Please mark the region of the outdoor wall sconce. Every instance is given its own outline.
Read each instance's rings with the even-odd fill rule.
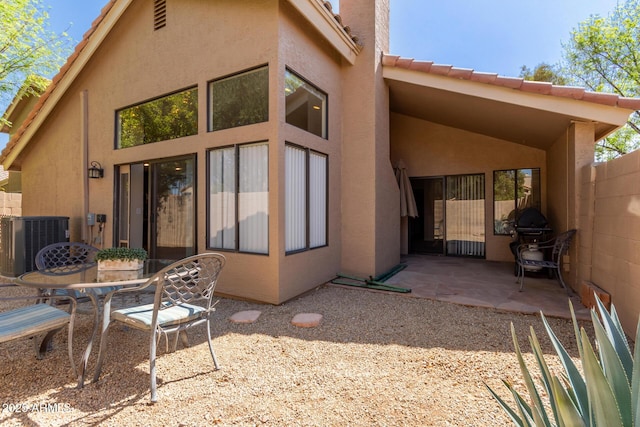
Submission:
[[[92,160],[91,165],[91,166],[88,170],[88,177],[91,178],[97,179],[98,178],[103,178],[104,176],[104,170],[99,162],[93,161]]]

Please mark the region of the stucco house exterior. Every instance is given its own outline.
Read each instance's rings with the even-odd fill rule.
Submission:
[[[218,292],[277,305],[329,280],[340,272],[366,277],[381,274],[397,265],[405,252],[478,257],[493,261],[513,261],[505,222],[514,210],[533,205],[545,213],[554,230],[583,229],[592,219],[586,209],[585,168],[592,165],[595,142],[623,125],[634,110],[640,109],[640,100],[488,74],[389,54],[389,0],[342,0],[339,16],[322,0],[113,0],[108,2],[58,75],[8,143],[0,158],[5,169],[23,172],[23,215],[63,215],[71,217],[71,238],[106,247],[123,245],[145,247],[154,258],[175,258],[206,251],[223,251],[228,261]],[[417,202],[418,218],[401,217],[396,167],[405,164]],[[582,261],[582,244],[575,244],[566,260],[568,281],[575,289],[590,278],[590,261]],[[104,225],[86,223],[88,213],[107,215]],[[101,180],[87,177],[92,163],[104,171]]]

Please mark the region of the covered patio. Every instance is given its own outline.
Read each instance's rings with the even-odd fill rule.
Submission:
[[[589,310],[582,304],[578,295],[574,293],[569,297],[557,280],[548,278],[544,273],[526,274],[524,290],[520,293],[514,272],[514,263],[489,261],[479,259],[425,255],[405,255],[402,260],[406,268],[390,278],[384,283],[412,289],[410,296],[454,303],[463,305],[498,309],[504,311],[528,314],[539,314],[541,310],[548,317],[570,318],[569,298],[579,319],[590,319]]]

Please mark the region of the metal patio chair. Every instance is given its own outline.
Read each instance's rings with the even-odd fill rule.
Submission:
[[[0,343],[33,336],[36,356],[39,360],[43,358],[54,335],[65,327],[68,327],[68,353],[74,377],[77,377],[77,372],[73,357],[73,331],[76,309],[76,303],[74,299],[67,296],[54,296],[50,298],[64,298],[70,301],[70,308],[69,313],[44,303],[37,303],[7,310],[0,312]],[[13,302],[24,300],[40,299],[40,296],[29,295],[31,296],[0,297],[1,302]],[[39,346],[36,337],[44,335]]]
[[[576,233],[576,229],[572,229],[558,235],[554,238],[540,243],[536,243],[536,249],[544,254],[550,251],[550,259],[535,259],[527,258],[527,254],[530,249],[531,244],[527,243],[518,246],[516,259],[518,267],[518,278],[520,285],[520,291],[523,291],[525,270],[532,269],[548,269],[555,274],[560,283],[569,295],[570,289],[563,280],[562,273],[562,259],[564,254],[569,250],[572,240]]]
[[[35,263],[38,270],[43,274],[58,275],[74,274],[96,266],[95,257],[99,249],[93,246],[80,242],[58,242],[44,247],[36,254]],[[78,290],[55,290],[54,295],[69,295],[77,300],[86,301],[88,296],[83,292]],[[92,288],[92,292],[98,297],[103,297],[108,293],[118,288],[115,286],[106,286],[104,287]]]
[[[99,378],[107,347],[107,337],[110,320],[109,313],[112,319],[134,328],[150,332],[150,354],[151,402],[157,402],[156,369],[156,350],[160,339],[164,334],[168,351],[168,334],[175,333],[172,351],[176,350],[179,336],[184,346],[189,347],[185,330],[202,323],[206,323],[208,345],[213,361],[215,369],[219,368],[211,340],[210,317],[215,309],[213,300],[214,290],[220,273],[225,264],[225,256],[215,253],[206,253],[185,258],[170,265],[154,275],[142,285],[124,288],[109,293],[105,298],[103,324],[98,360],[94,377],[94,383]],[[109,311],[113,295],[129,292],[137,292],[155,284],[154,303]]]
[[[38,251],[36,255],[35,262],[37,269],[45,274],[53,274],[57,275],[64,274],[72,274],[92,267],[96,265],[95,256],[99,249],[90,245],[79,242],[60,242],[48,245]]]

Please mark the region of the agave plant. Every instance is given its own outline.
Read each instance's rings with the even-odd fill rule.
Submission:
[[[518,361],[529,396],[528,401],[506,381],[502,381],[515,399],[515,403],[512,407],[487,385],[490,392],[517,426],[577,426],[594,427],[640,426],[640,346],[636,345],[633,355],[613,304],[609,313],[597,297],[597,310],[590,310],[594,328],[597,351],[593,348],[584,328],[578,329],[575,313],[570,303],[570,307],[582,368],[578,368],[558,339],[543,314],[542,319],[547,333],[564,369],[560,377],[550,371],[533,328],[529,339],[540,373],[537,384],[523,358],[513,324],[511,330]],[[640,319],[635,342],[640,339]],[[543,399],[541,393],[542,389],[547,396]]]

